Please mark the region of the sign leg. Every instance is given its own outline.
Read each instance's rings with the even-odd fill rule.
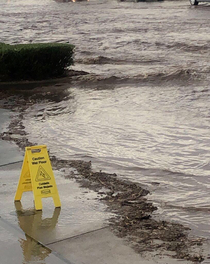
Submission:
[[[35,205],[35,209],[38,210],[42,210],[42,202],[41,197],[35,197],[34,203]]]
[[[60,199],[58,195],[54,196],[53,195],[53,199],[55,207],[61,207],[61,204]]]
[[[13,200],[18,201],[20,201],[22,196],[23,191],[21,190],[20,189],[18,185],[18,187],[15,195],[15,199]]]

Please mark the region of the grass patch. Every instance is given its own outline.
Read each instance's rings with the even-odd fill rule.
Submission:
[[[28,44],[9,45],[4,43],[0,43],[0,81],[25,80],[41,80],[60,77],[65,75],[66,68],[73,65],[73,60],[74,46],[69,44],[52,43]]]

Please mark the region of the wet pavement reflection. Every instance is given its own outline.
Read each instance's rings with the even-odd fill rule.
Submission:
[[[20,201],[16,201],[15,204],[16,212],[18,220],[18,223],[20,227],[27,235],[26,234],[26,239],[21,239],[19,240],[21,247],[23,251],[24,261],[28,262],[29,261],[34,261],[34,259],[39,260],[43,260],[47,257],[48,257],[51,252],[51,250],[45,247],[42,247],[40,243],[39,245],[36,240],[38,232],[44,230],[49,232],[53,229],[54,229],[58,221],[58,220],[60,213],[61,208],[55,208],[54,212],[53,213],[52,218],[47,218],[43,219],[42,217],[43,213],[42,211],[36,211],[32,209],[30,210],[24,210]]]
[[[35,261],[43,260],[41,261],[45,260],[46,256],[47,258],[51,252],[51,250],[47,248],[43,247],[39,244],[33,239],[30,237],[26,235],[26,240],[24,239],[19,239],[20,245],[23,251],[24,261],[28,263],[30,261],[32,261],[37,260]]]
[[[0,216],[0,251],[1,259],[0,263],[3,264],[17,263],[18,264],[30,264],[34,263],[49,264],[61,264],[66,262],[57,256],[52,251],[52,250],[43,245],[17,228],[12,225],[7,221]]]
[[[51,232],[55,227],[58,222],[58,219],[60,214],[61,208],[55,208],[53,214],[51,218],[43,218],[43,211],[37,211],[33,209],[24,210],[20,201],[16,201],[15,204],[16,212],[18,220],[18,223],[21,229],[32,238],[37,239],[40,232]]]

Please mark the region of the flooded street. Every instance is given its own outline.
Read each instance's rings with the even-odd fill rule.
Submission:
[[[69,85],[68,94],[63,100],[41,101],[27,109],[24,118],[24,124],[30,140],[39,144],[46,144],[52,154],[64,159],[78,159],[91,160],[93,168],[116,174],[120,177],[142,183],[151,190],[150,198],[159,208],[156,214],[164,218],[178,221],[188,226],[198,235],[210,238],[210,140],[209,136],[210,120],[210,59],[210,5],[204,3],[192,8],[188,1],[175,1],[151,3],[143,3],[108,1],[70,2],[62,3],[51,0],[21,1],[3,0],[0,4],[0,20],[1,26],[0,41],[8,43],[53,42],[68,42],[75,45],[75,65],[73,69],[86,71],[100,76],[94,77],[94,85],[88,83],[78,86]]]

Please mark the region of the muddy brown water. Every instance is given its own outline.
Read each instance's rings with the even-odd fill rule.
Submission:
[[[210,141],[209,137],[210,119],[210,91],[209,86],[210,74],[210,5],[204,3],[192,8],[188,1],[182,1],[143,3],[109,1],[67,2],[63,3],[50,0],[35,1],[13,0],[0,2],[0,20],[2,31],[0,31],[0,41],[8,43],[59,42],[69,42],[76,46],[74,70],[84,70],[101,76],[93,78],[93,83],[89,82],[79,85],[69,85],[68,94],[60,101],[58,97],[48,101],[42,100],[27,110],[24,116],[24,123],[28,137],[39,144],[46,144],[52,153],[60,158],[91,160],[94,168],[116,174],[120,177],[145,184],[151,191],[150,199],[159,207],[157,214],[164,218],[177,221],[191,227],[194,233],[210,238]]]

